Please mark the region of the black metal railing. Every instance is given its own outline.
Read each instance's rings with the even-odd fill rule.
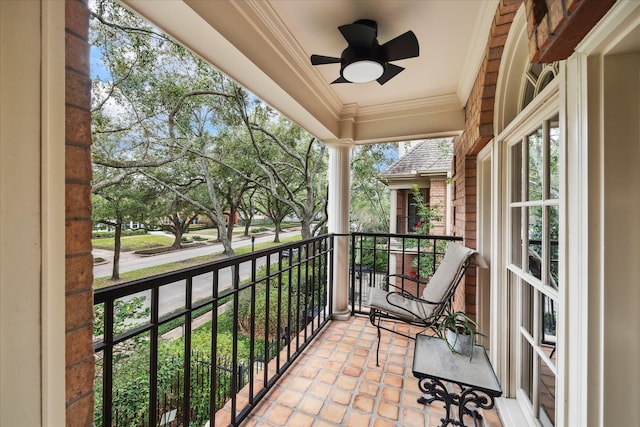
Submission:
[[[327,323],[332,311],[333,236],[326,235],[302,241],[106,288],[97,290],[94,297],[94,347],[96,362],[95,390],[96,402],[94,420],[95,426],[184,426],[214,424],[238,425],[267,393],[302,351]]]
[[[398,274],[417,278],[426,283],[435,271],[443,256],[448,243],[452,241],[461,241],[461,237],[397,234],[357,233],[352,233],[351,238],[350,265],[350,280],[349,299],[353,314],[368,314],[369,310],[367,304],[368,290],[372,287],[384,288],[388,286],[386,277],[390,274]],[[394,285],[415,294],[420,290],[408,287],[415,286],[415,282],[396,278]]]

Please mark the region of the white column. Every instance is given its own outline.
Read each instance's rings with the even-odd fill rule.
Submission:
[[[390,218],[389,233],[393,234],[397,233],[397,189],[390,189]]]
[[[0,186],[0,331],[0,426],[65,426],[65,235],[64,225],[65,170],[65,2],[0,2],[0,50],[3,54],[0,75]]]
[[[389,232],[393,234],[397,233],[397,217],[398,213],[397,204],[397,199],[398,189],[390,189],[390,215]],[[397,266],[396,257],[396,253],[393,251],[391,251],[389,261],[389,274],[391,275],[396,274],[396,264]],[[395,284],[394,278],[390,278],[392,284]],[[393,243],[396,240],[392,240]],[[403,145],[402,143],[399,145]]]
[[[334,242],[333,269],[333,319],[346,320],[350,315],[348,300],[349,276],[348,272],[349,246],[349,206],[350,178],[350,157],[351,145],[346,143],[329,146],[329,174],[328,229],[329,233],[344,234],[344,236],[336,236]]]

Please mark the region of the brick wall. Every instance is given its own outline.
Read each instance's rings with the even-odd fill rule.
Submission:
[[[89,50],[88,36],[89,16],[86,0],[65,0],[66,98],[65,118],[66,124],[66,179],[65,183],[66,233],[66,332],[65,336],[66,354],[66,426],[93,427],[93,389],[94,367],[92,338],[93,304],[93,259],[91,253],[91,160],[90,103]]]
[[[476,155],[493,137],[494,104],[497,80],[501,57],[512,22],[523,0],[501,0],[495,15],[485,53],[484,59],[465,107],[465,128],[463,134],[454,140],[454,192],[452,206],[452,231],[454,235],[463,237],[465,245],[472,248],[476,248]],[[589,1],[585,0],[524,0],[527,19],[530,58],[531,62],[549,62],[567,58],[586,34],[614,4],[616,0]],[[455,306],[459,309],[465,308],[468,313],[475,315],[476,269],[472,268],[466,276],[464,285],[456,296]]]
[[[446,215],[448,207],[447,198],[447,181],[443,179],[441,180],[430,180],[429,203],[432,208],[436,209],[436,213],[442,217],[442,221],[432,221],[433,227],[430,231],[430,234],[437,235],[444,235],[446,232]]]
[[[397,193],[397,203],[396,216],[403,216],[408,214],[405,211],[407,204],[407,195],[406,190],[398,190]]]
[[[568,58],[582,39],[614,4],[617,0],[525,0],[525,5],[527,17],[527,28],[529,44],[529,54],[531,62],[542,63],[547,63]]]
[[[514,17],[521,4],[521,0],[502,0],[495,15],[485,53],[484,59],[465,108],[465,131],[454,140],[454,156],[453,197],[452,234],[463,237],[466,247],[476,248],[476,155],[493,137],[494,103],[499,67],[503,49]],[[464,285],[459,288],[454,301],[455,309],[463,309],[474,317],[476,313],[476,268],[470,268],[464,280]]]

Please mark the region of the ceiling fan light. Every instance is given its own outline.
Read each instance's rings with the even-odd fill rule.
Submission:
[[[370,60],[359,60],[346,65],[342,71],[342,76],[351,83],[364,83],[376,80],[384,74],[384,68],[382,64],[376,61]]]

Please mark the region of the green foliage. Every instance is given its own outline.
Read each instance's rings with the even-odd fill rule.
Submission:
[[[355,264],[364,267],[371,267],[376,272],[388,272],[388,253],[386,245],[386,238],[383,244],[378,244],[375,238],[366,238],[361,241],[360,247],[356,249],[356,255]]]
[[[437,320],[437,335],[445,340],[449,348],[453,352],[457,352],[455,346],[460,336],[465,335],[470,337],[472,347],[476,342],[476,337],[479,335],[483,336],[483,334],[479,331],[477,322],[470,317],[463,311],[453,311],[449,303],[447,304],[443,313]],[[447,339],[447,331],[453,332],[453,342]],[[471,351],[470,358],[474,355]]]
[[[135,296],[128,299],[119,299],[115,300],[113,309],[114,315],[113,321],[114,327],[113,326],[114,335],[120,334],[149,319],[150,313],[150,307],[144,307],[146,296]],[[94,336],[101,337],[104,335],[104,329],[105,321],[104,317],[105,311],[104,303],[100,305],[94,305]]]
[[[389,232],[390,200],[389,189],[383,182],[381,174],[397,156],[397,144],[393,143],[387,144],[376,144],[359,146],[353,149],[351,164],[351,170],[350,211],[349,215],[352,231],[367,232]]]
[[[253,233],[258,233],[270,230],[266,227],[253,227],[255,228],[251,228],[250,232]]]
[[[434,250],[436,255],[444,253],[448,242],[446,241],[436,241],[434,248],[434,241],[430,239],[411,239],[416,242],[413,245],[417,252],[419,245],[420,255],[415,256],[412,261],[412,265],[416,270],[419,278],[428,279],[434,274],[437,258],[434,257]]]
[[[432,239],[415,239],[406,239],[406,246],[413,249],[418,254],[413,258],[412,265],[416,270],[418,276],[424,279],[430,278],[434,272],[434,253],[443,253],[446,248],[447,243],[444,241],[439,241],[434,249]],[[432,221],[441,221],[442,217],[437,206],[431,206],[425,203],[421,192],[416,184],[413,184],[412,198],[419,220],[414,233],[419,234],[428,235],[430,231],[434,226]]]
[[[413,198],[413,204],[416,208],[416,213],[419,219],[418,223],[415,230],[417,234],[429,234],[430,230],[434,227],[433,221],[442,221],[442,216],[439,212],[439,206],[431,206],[425,203],[422,195],[417,184],[413,184],[413,190],[412,194]]]
[[[313,299],[316,305],[324,303],[325,297],[322,293],[321,284],[325,283],[326,273],[317,266],[315,272],[311,267],[304,264],[300,266],[295,266],[281,273],[278,278],[266,278],[266,268],[261,266],[256,273],[256,278],[264,278],[255,285],[255,294],[248,288],[239,293],[238,325],[243,334],[248,335],[254,334],[258,337],[264,337],[268,333],[265,329],[268,321],[269,328],[268,335],[269,340],[279,339],[283,331],[278,331],[276,327],[279,317],[282,327],[291,325],[290,330],[293,334],[293,325],[297,325],[298,321],[304,322],[304,308],[311,310],[310,304]],[[273,272],[277,267],[277,263],[272,266]]]
[[[313,309],[310,305],[313,299],[318,306],[325,303],[324,287],[326,272],[319,266],[314,270],[310,266],[302,265],[293,267],[282,275],[282,281],[266,279],[266,267],[261,268],[256,274],[263,281],[255,286],[255,296],[248,287],[237,295],[239,307],[237,320],[240,331],[244,333],[234,337],[233,331],[234,317],[231,310],[227,310],[224,315],[218,316],[215,334],[217,359],[213,362],[211,356],[211,350],[213,322],[209,321],[192,331],[191,340],[191,416],[193,420],[204,423],[208,418],[211,387],[209,383],[211,365],[229,363],[234,345],[237,346],[238,365],[244,365],[247,372],[251,350],[251,336],[254,336],[254,357],[267,361],[281,348],[277,345],[267,346],[267,342],[280,342],[281,331],[276,331],[278,315],[283,327],[288,325],[304,327],[307,319],[303,308]],[[113,407],[118,423],[125,425],[141,425],[148,419],[149,379],[149,333],[129,339],[114,348]],[[169,340],[160,337],[158,351],[158,397],[176,408],[182,392],[184,367],[184,338]],[[130,330],[149,319],[149,308],[145,306],[145,296],[138,296],[124,300],[117,300],[114,305],[114,332],[116,336]],[[100,354],[96,361],[95,393],[96,401],[94,419],[97,426],[102,426],[103,417],[101,411],[103,361]],[[216,408],[222,407],[228,395],[231,385],[230,374],[224,369],[217,367]],[[96,305],[94,309],[94,337],[104,336],[104,305]],[[161,326],[158,332],[160,336],[183,325],[185,318],[179,318]],[[211,310],[211,304],[194,311],[193,316],[197,317]],[[265,326],[268,317],[271,331],[265,341]],[[234,302],[232,294],[219,304]],[[288,317],[289,307],[289,293],[291,297],[291,318]],[[255,329],[251,329],[251,319],[255,320]],[[272,272],[278,267],[274,263]],[[290,333],[295,334],[297,330],[292,329]],[[267,307],[267,294],[270,302]]]
[[[114,348],[113,405],[114,415],[122,425],[142,425],[148,418],[149,380],[149,335],[145,334],[125,341]],[[208,382],[210,378],[212,322],[208,322],[192,332],[192,354],[190,359],[192,374],[191,401],[194,420],[201,420],[203,424],[208,418],[208,411],[210,387]],[[161,338],[159,342],[158,355],[158,399],[171,402],[176,407],[182,393],[182,385],[184,369],[184,339],[166,340]],[[149,309],[144,307],[145,297],[141,296],[125,301],[118,300],[114,305],[114,331],[116,335],[131,329],[142,320],[148,319]],[[230,359],[234,341],[231,322],[220,315],[216,337],[218,358],[216,364],[225,363]],[[96,361],[95,393],[96,405],[94,412],[94,420],[97,426],[102,426],[103,415],[101,411],[103,359],[99,356]],[[223,405],[231,387],[229,374],[222,369],[218,369],[218,390],[216,390],[216,403],[218,408]],[[250,349],[249,338],[241,336],[237,339],[239,363],[248,364]],[[95,306],[94,311],[95,317],[94,336],[99,337],[104,334],[104,306]],[[184,317],[160,328],[159,335],[184,323]],[[194,317],[210,309],[210,306],[205,306],[194,313]],[[202,374],[203,365],[206,367],[206,374]],[[261,345],[262,341],[257,339],[257,346]]]

